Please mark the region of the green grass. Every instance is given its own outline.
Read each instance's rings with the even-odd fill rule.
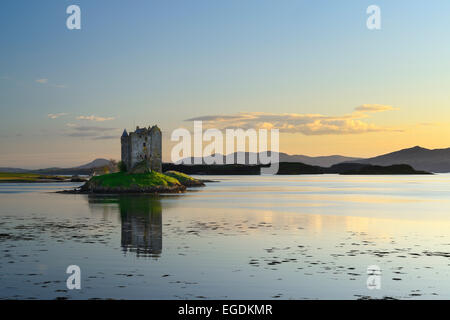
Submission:
[[[165,175],[176,179],[181,183],[183,184],[187,182],[193,182],[198,181],[198,180],[186,174],[176,171],[168,171],[164,173]]]
[[[134,174],[130,174],[122,172],[107,174],[99,176],[93,177],[89,182],[96,186],[103,187],[108,187],[112,188],[117,187],[121,187],[125,188],[133,186],[144,187],[171,186],[180,185],[180,183],[177,179],[158,172],[142,173]]]
[[[43,175],[31,173],[10,173],[0,172],[0,182],[8,182],[12,181],[23,182],[38,182],[44,180],[62,180],[67,179],[67,178],[59,176],[47,175]]]

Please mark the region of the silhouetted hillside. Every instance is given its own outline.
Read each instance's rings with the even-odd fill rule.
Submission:
[[[326,173],[326,168],[325,168],[318,166],[313,166],[302,163],[291,163],[281,162],[279,165],[278,175],[285,175],[306,174],[321,174]]]
[[[40,169],[35,169],[31,170],[18,168],[0,168],[0,172],[28,173],[46,174],[57,175],[90,175],[96,170],[101,168],[110,166],[112,165],[110,160],[100,158],[93,161],[83,165],[75,167],[69,168],[62,168],[56,167]]]
[[[358,163],[363,163],[375,165],[388,166],[401,163],[402,164],[407,164],[418,170],[423,170],[431,172],[450,172],[450,148],[444,149],[435,149],[431,150],[417,146],[416,147],[405,149],[371,158],[362,160],[357,160]]]
[[[404,164],[388,166],[382,167],[384,166],[380,166],[366,165],[365,164],[361,166],[354,166],[358,168],[344,171],[339,174],[348,175],[398,175],[421,174],[430,174],[429,172],[421,171],[417,171],[409,165]],[[361,165],[360,163],[356,165]]]
[[[191,175],[193,174],[204,175],[260,175],[260,165],[241,165],[237,164],[229,165],[182,165],[184,164],[177,165],[170,163],[163,163],[162,166],[163,172],[171,170],[180,172]]]
[[[366,174],[370,175],[381,174],[425,174],[428,172],[418,171],[414,170],[410,165],[395,165],[386,167],[355,163],[348,163],[335,165],[329,168],[308,165],[301,163],[287,163],[283,162],[279,164],[278,175],[323,174]],[[182,165],[184,164],[177,165],[169,163],[163,163],[163,171],[174,170],[188,174],[209,175],[259,175],[261,171],[261,167],[267,167],[262,165]]]
[[[335,164],[343,162],[348,162],[353,161],[361,159],[359,158],[342,156],[338,155],[325,156],[313,157],[302,155],[291,155],[284,153],[278,153],[278,162],[302,163],[315,166],[328,167]],[[256,159],[256,163],[259,164],[260,162],[260,157],[261,153],[240,152],[236,152],[227,156],[231,157],[233,163],[237,163],[238,155],[244,158],[244,164],[249,165],[250,163],[250,156],[252,156]],[[226,156],[221,154],[214,154],[213,156],[205,157],[207,161],[210,159],[209,163],[212,163],[212,160],[217,157],[217,158],[221,159],[223,164],[227,163],[226,162]],[[190,159],[190,164],[195,164],[194,160],[198,160],[199,164],[206,164],[205,159],[191,157],[186,159]],[[269,152],[270,157],[271,152]]]
[[[74,168],[79,169],[90,169],[97,168],[105,166],[109,166],[111,163],[111,161],[103,158],[99,158],[94,160],[93,161],[83,165]]]

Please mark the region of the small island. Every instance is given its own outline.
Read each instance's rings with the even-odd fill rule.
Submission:
[[[150,172],[136,173],[120,172],[102,175],[93,177],[78,189],[65,191],[62,193],[96,193],[105,194],[110,193],[114,194],[125,193],[178,193],[183,192],[189,187],[204,186],[203,182],[184,174],[178,172],[172,171],[165,174],[154,171],[148,171]]]
[[[156,125],[148,128],[141,128],[137,127],[136,131],[128,133],[125,129],[121,137],[121,160],[118,165],[119,172],[105,174],[93,177],[80,187],[74,190],[63,191],[63,193],[111,193],[115,194],[122,193],[175,193],[184,192],[187,187],[195,187],[204,186],[203,182],[185,174],[172,170],[162,173],[162,163],[161,156],[162,146],[161,131]]]

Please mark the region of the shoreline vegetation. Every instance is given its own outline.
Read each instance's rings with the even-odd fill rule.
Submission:
[[[88,180],[82,177],[74,176],[70,177],[66,176],[50,175],[46,175],[34,173],[20,173],[0,172],[0,183],[43,183],[66,182],[84,182]]]
[[[200,175],[259,175],[262,167],[269,166],[265,165],[225,164],[223,165],[193,165],[165,163],[163,165],[164,174],[160,174],[154,173],[150,176],[144,177],[142,173],[128,174],[119,172],[95,176],[90,179],[77,176],[70,177],[66,176],[31,173],[22,173],[0,172],[0,183],[44,183],[67,182],[89,182],[88,186],[96,186],[91,188],[100,190],[103,186],[116,189],[120,192],[121,185],[114,184],[120,182],[127,188],[131,188],[130,183],[135,182],[136,190],[143,190],[148,187],[149,192],[164,192],[158,190],[165,190],[169,192],[175,192],[180,190],[184,187],[193,187],[205,185],[202,182],[213,182],[208,180],[199,180],[188,176],[193,174]],[[385,166],[372,165],[357,163],[342,163],[334,165],[328,168],[300,163],[280,162],[277,175],[327,174],[354,175],[426,175],[432,173],[424,171],[416,170],[410,165],[404,164]],[[179,182],[180,186],[175,182]]]

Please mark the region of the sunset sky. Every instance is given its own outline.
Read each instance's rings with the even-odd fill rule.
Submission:
[[[123,129],[156,124],[162,129],[164,161],[170,160],[171,145],[168,140],[173,129],[181,127],[192,128],[192,120],[208,120],[207,125],[216,128],[238,127],[247,128],[270,127],[280,129],[280,152],[315,156],[338,154],[350,156],[368,157],[418,145],[428,148],[450,148],[450,4],[449,0],[423,1],[320,1],[287,0],[279,1],[257,0],[181,0],[159,1],[148,0],[44,1],[5,0],[0,3],[0,148],[0,166],[37,168],[42,167],[79,165],[99,157],[120,159],[120,135]],[[81,6],[82,30],[67,30],[66,25],[66,7],[72,4]],[[366,8],[375,3],[381,8],[381,30],[368,30]]]

